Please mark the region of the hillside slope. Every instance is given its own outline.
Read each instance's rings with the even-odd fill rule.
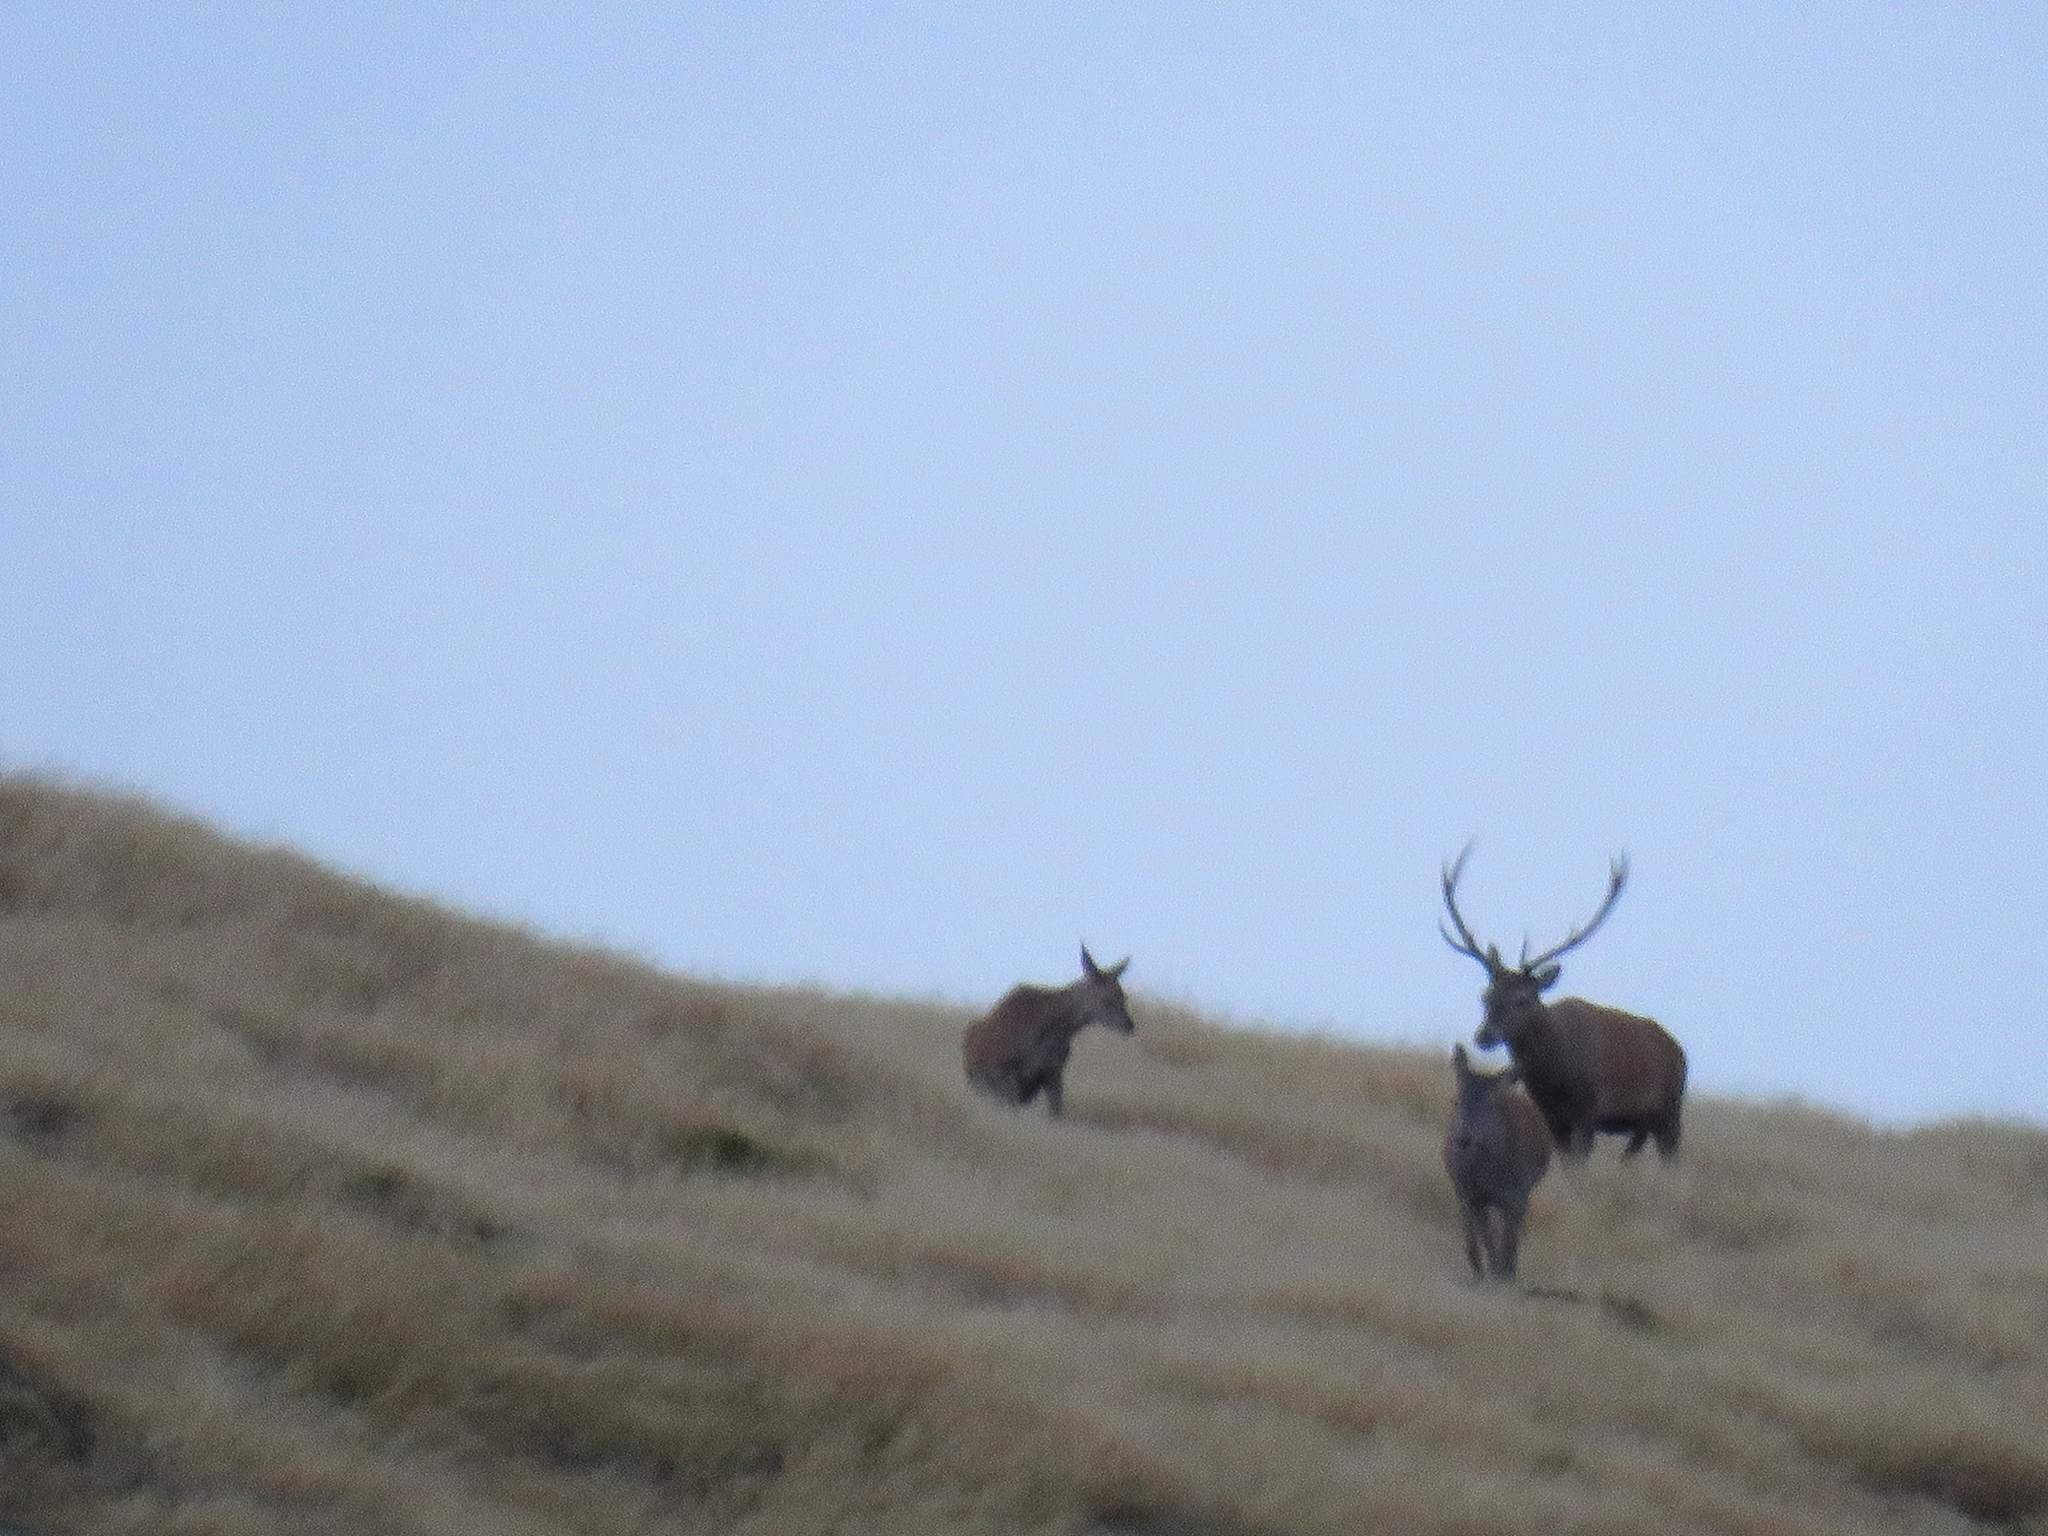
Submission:
[[[1451,1075],[1439,1056],[1229,1031],[1138,997],[1135,1040],[1082,1037],[1062,1125],[971,1100],[959,1079],[957,1010],[873,999],[715,986],[390,895],[134,802],[18,776],[0,779],[0,1519],[41,1532],[342,1532],[979,1531],[1214,1536],[1261,1532],[1833,1532],[2048,1530],[2048,1135],[1976,1122],[1892,1135],[1809,1111],[1697,1102],[1679,1165],[1618,1164],[1611,1146],[1538,1191],[1517,1292],[1468,1281],[1438,1149]]]

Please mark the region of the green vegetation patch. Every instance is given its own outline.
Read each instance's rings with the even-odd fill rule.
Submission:
[[[491,1248],[522,1235],[513,1227],[393,1165],[359,1171],[344,1179],[338,1191],[344,1200],[404,1230],[449,1241]]]
[[[0,1455],[24,1453],[80,1462],[90,1454],[95,1439],[91,1413],[85,1405],[37,1382],[31,1374],[0,1354]]]
[[[17,1140],[32,1146],[44,1147],[64,1140],[84,1119],[84,1110],[75,1100],[58,1092],[37,1090],[14,1093],[5,1100],[4,1114],[0,1114],[0,1127]]]
[[[739,1128],[730,1125],[706,1124],[674,1127],[659,1138],[663,1160],[687,1172],[739,1177],[802,1176],[823,1172],[829,1164],[821,1155],[807,1150],[777,1146]]]
[[[1915,1496],[1948,1506],[1973,1521],[2000,1527],[2018,1527],[2048,1509],[2048,1466],[2038,1454],[2013,1446],[1956,1443],[1941,1445],[1871,1443],[1857,1448],[1852,1456],[1859,1481],[1881,1494]]]

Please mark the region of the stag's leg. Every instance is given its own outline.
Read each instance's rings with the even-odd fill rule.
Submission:
[[[1024,1096],[1014,1073],[993,1069],[977,1069],[968,1073],[968,1080],[973,1088],[985,1096],[1007,1105],[1017,1105],[1023,1101]]]
[[[1545,1122],[1551,1133],[1554,1148],[1561,1159],[1567,1162],[1582,1161],[1591,1148],[1592,1140],[1590,1133],[1581,1139],[1580,1127],[1574,1122],[1563,1118],[1553,1118],[1546,1114]]]
[[[1061,1074],[1055,1073],[1045,1079],[1044,1088],[1049,1117],[1057,1119],[1063,1115],[1063,1087]]]
[[[1660,1157],[1666,1161],[1674,1159],[1678,1149],[1681,1131],[1681,1110],[1675,1104],[1663,1121],[1656,1129],[1654,1133]]]

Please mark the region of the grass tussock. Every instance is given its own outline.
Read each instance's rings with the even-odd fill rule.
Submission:
[[[373,890],[285,851],[250,847],[131,799],[0,777],[0,1522],[37,1532],[264,1532],[1035,1531],[1083,1536],[1253,1536],[1271,1532],[2048,1532],[2048,1135],[1972,1120],[1889,1134],[1802,1106],[1695,1101],[1678,1165],[1618,1164],[1610,1148],[1540,1188],[1525,1233],[1521,1289],[1470,1284],[1438,1151],[1451,1074],[1437,1054],[1233,1030],[1140,998],[1135,1040],[1080,1040],[1062,1125],[972,1099],[958,1076],[958,1009],[810,991],[726,988]]]

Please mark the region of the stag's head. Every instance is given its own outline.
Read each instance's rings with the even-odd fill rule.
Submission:
[[[1562,942],[1531,958],[1525,941],[1520,960],[1513,966],[1502,960],[1497,947],[1489,944],[1482,950],[1456,907],[1455,890],[1472,847],[1469,843],[1455,861],[1444,868],[1442,878],[1443,897],[1451,926],[1439,929],[1452,949],[1479,962],[1487,971],[1487,984],[1482,994],[1483,1018],[1473,1042],[1483,1049],[1505,1044],[1512,1050],[1539,1024],[1544,1014],[1543,993],[1556,984],[1561,970],[1556,960],[1590,938],[1611,912],[1626,882],[1629,868],[1624,854],[1611,862],[1608,890],[1602,903],[1591,919],[1571,931]]]
[[[1130,962],[1129,956],[1107,968],[1098,966],[1084,942],[1081,947],[1083,974],[1079,984],[1084,1019],[1087,1023],[1096,1024],[1126,1035],[1134,1034],[1135,1029],[1120,978]]]

